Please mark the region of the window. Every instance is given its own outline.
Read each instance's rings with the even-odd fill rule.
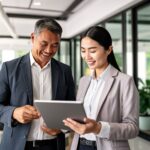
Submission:
[[[107,22],[106,22],[105,26],[107,30],[108,30],[111,35],[113,44],[113,48],[116,60],[121,70],[123,70],[123,61],[122,46],[122,25],[121,23],[122,19],[121,15],[118,16],[113,18]]]
[[[149,15],[150,9],[150,4],[138,10],[138,33],[137,31],[138,35],[138,77],[142,79],[145,82],[146,79],[150,79],[150,13]]]
[[[126,36],[127,42],[126,40],[127,44],[127,53],[126,57],[127,55],[127,59],[126,63],[127,67],[126,66],[127,70],[127,74],[131,75],[132,77],[133,73],[133,59],[132,44],[132,33],[131,18],[131,11],[130,10],[126,12]]]
[[[66,64],[70,65],[70,45],[69,41],[61,41],[60,48],[60,61]]]

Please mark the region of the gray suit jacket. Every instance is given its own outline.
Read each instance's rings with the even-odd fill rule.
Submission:
[[[32,123],[25,124],[15,123],[12,119],[12,114],[15,107],[19,107],[27,104],[32,105],[33,105],[33,97],[32,82],[31,69],[29,55],[28,53],[27,55],[11,61],[3,63],[2,68],[0,74],[0,123],[1,121],[4,125],[3,134],[2,140],[0,146],[0,150],[24,150],[25,145],[28,134],[31,124]],[[52,78],[52,99],[67,100],[74,100],[75,98],[75,88],[72,76],[70,67],[57,61],[54,59],[51,60]]]
[[[130,148],[129,149],[128,139],[136,137],[138,133],[138,119],[139,105],[139,101],[138,92],[135,86],[133,79],[129,76],[122,73],[117,70],[112,66],[111,65],[110,72],[105,79],[105,86],[102,93],[101,97],[99,99],[99,104],[98,106],[99,112],[97,116],[97,121],[104,121],[109,123],[110,127],[110,134],[108,139],[100,138],[98,136],[96,140],[97,144],[97,149],[100,150],[129,150]],[[90,83],[91,78],[87,76],[84,76],[80,81],[77,97],[77,100],[83,100],[84,98]],[[72,144],[71,150],[76,150],[78,145],[79,135],[75,133]]]

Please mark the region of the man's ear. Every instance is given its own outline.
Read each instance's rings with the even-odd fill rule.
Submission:
[[[31,33],[31,40],[33,44],[33,42],[35,37],[34,33]]]

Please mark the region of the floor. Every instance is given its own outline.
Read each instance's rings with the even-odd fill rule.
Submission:
[[[131,150],[150,150],[150,142],[146,140],[142,139],[144,138],[137,137],[137,138],[129,140],[129,143]],[[69,148],[65,149],[68,150],[69,150]]]
[[[150,150],[150,142],[146,140],[142,139],[144,138],[137,137],[137,138],[129,140],[129,145],[130,143],[131,150]],[[1,141],[2,132],[0,132],[0,139]]]
[[[150,150],[150,142],[146,140],[142,139],[144,138],[137,137],[137,138],[129,140],[129,145],[130,143],[131,150]]]
[[[150,150],[150,141],[144,139],[140,137],[136,137],[136,138],[129,140],[129,143],[131,150]],[[68,148],[67,146],[66,150],[70,150],[69,146]],[[71,140],[68,142],[71,143]]]

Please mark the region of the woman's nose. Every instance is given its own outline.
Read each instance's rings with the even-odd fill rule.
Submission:
[[[86,52],[85,55],[86,60],[87,59],[91,58],[91,57],[89,53],[90,52]]]

